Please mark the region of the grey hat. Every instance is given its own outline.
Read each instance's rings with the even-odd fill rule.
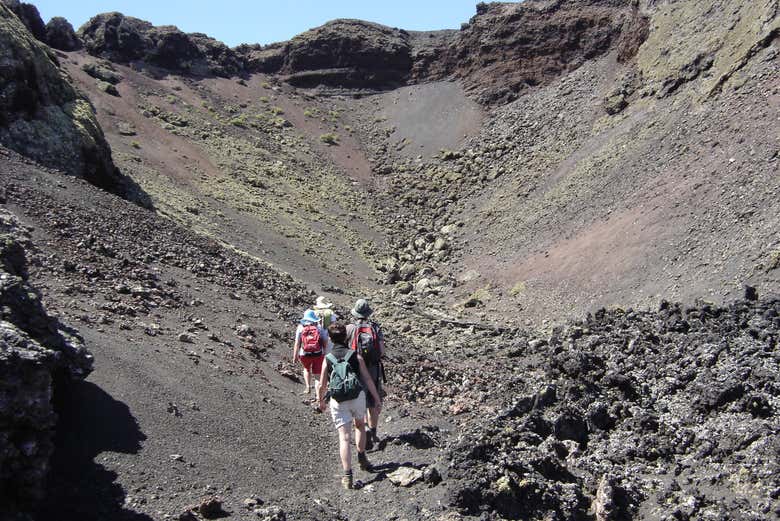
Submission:
[[[373,312],[373,311],[366,300],[361,298],[356,301],[351,313],[355,318],[359,318],[364,319],[369,317]]]

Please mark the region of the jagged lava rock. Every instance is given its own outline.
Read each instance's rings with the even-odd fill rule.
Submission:
[[[149,22],[115,12],[95,15],[77,31],[86,49],[90,54],[120,63],[127,63],[139,61],[174,71],[206,75],[232,76],[243,71],[243,62],[236,53],[223,44],[201,33],[186,34],[173,26],[154,26]]]
[[[72,379],[84,379],[92,369],[92,356],[88,353],[76,331],[63,325],[48,315],[41,303],[40,295],[28,284],[25,251],[30,245],[26,233],[10,213],[0,210],[0,500],[4,515],[29,512],[36,501],[41,499],[50,457],[53,451],[52,439],[57,418],[51,402],[54,387]]]

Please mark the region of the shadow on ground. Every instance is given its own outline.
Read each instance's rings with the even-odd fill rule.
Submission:
[[[94,461],[100,453],[109,452],[136,454],[141,448],[141,444],[146,438],[126,404],[116,400],[95,384],[88,382],[79,382],[56,386],[54,401],[59,420],[55,442],[55,449],[46,498],[36,517],[41,521],[54,519],[88,521],[94,520],[143,521],[152,521],[150,517],[124,508],[125,492],[120,484],[114,482],[118,475]]]

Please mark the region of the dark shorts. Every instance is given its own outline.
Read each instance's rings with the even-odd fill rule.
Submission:
[[[317,379],[321,373],[324,356],[323,354],[312,356],[313,355],[301,356],[299,358],[304,368],[308,371],[312,372]]]
[[[382,397],[381,370],[379,364],[375,365],[367,365],[367,369],[373,381],[377,391],[380,397],[380,404],[375,404],[371,393],[366,388],[366,407],[371,408],[381,405]]]

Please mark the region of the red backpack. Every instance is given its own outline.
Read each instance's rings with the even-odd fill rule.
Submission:
[[[305,326],[304,325],[301,335],[301,347],[304,353],[308,355],[318,354],[322,353],[323,343],[320,336],[318,324],[310,324]]]
[[[352,338],[351,349],[359,352],[368,365],[376,364],[381,358],[380,343],[380,337],[374,324],[366,323],[356,324],[356,329]]]

